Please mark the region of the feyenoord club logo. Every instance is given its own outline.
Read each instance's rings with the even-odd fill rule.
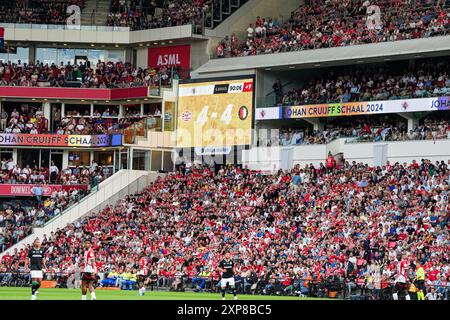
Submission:
[[[245,120],[247,118],[249,113],[247,107],[245,106],[241,106],[239,110],[238,115],[241,120]]]

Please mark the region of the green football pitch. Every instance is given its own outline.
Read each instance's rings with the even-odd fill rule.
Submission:
[[[185,292],[149,291],[149,289],[144,296],[138,296],[137,291],[107,290],[96,290],[96,294],[97,300],[220,300],[221,298],[220,294],[205,293]],[[77,289],[44,289],[39,289],[38,300],[81,300],[81,290]],[[31,288],[22,288],[0,287],[0,300],[31,300]],[[250,295],[240,295],[238,300],[309,300],[315,298],[303,298],[288,296],[272,296]],[[227,300],[233,300],[232,295],[228,294],[226,295]],[[87,300],[90,300],[90,296],[88,292]]]

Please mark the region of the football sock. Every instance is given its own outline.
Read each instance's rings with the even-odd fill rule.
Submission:
[[[87,296],[86,295],[82,295],[82,300],[87,300]]]
[[[36,295],[35,294],[39,287],[39,283],[37,281],[33,281],[32,284],[32,295]]]
[[[225,294],[226,290],[225,289],[221,289],[222,297],[225,297]]]
[[[91,295],[91,300],[96,300],[96,296],[95,292],[92,292]]]
[[[236,296],[236,290],[233,286],[232,291],[233,295]]]

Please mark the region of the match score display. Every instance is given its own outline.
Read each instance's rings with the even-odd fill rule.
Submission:
[[[254,80],[251,78],[247,79],[242,79],[206,82],[179,84],[177,143],[177,147],[182,148],[201,147],[205,148],[212,147],[226,147],[251,144],[251,134],[253,114],[253,102]]]

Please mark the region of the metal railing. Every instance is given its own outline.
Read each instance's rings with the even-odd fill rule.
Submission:
[[[4,27],[6,29],[19,29],[52,30],[73,30],[90,31],[123,32],[129,32],[131,31],[129,27],[109,26],[103,26],[89,25],[91,26],[83,25],[63,25],[41,24],[37,24],[15,23],[0,23],[0,27]]]

